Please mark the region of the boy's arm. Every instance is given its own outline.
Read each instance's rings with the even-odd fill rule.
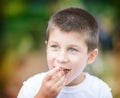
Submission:
[[[60,91],[65,85],[66,81],[64,72],[59,69],[61,68],[55,68],[49,72],[43,80],[42,84],[39,91],[38,92],[34,98],[56,98]]]

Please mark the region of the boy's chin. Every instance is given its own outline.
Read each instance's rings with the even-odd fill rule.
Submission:
[[[70,80],[66,81],[65,86],[73,86],[71,85],[72,81],[68,81]]]
[[[65,84],[65,86],[72,86],[77,85],[72,82],[75,80],[72,80],[68,79]]]

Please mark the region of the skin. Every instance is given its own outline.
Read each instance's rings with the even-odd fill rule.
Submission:
[[[40,89],[35,98],[56,98],[60,91],[64,86],[72,86],[80,84],[84,79],[85,77],[83,73],[82,73],[84,69],[86,66],[87,65],[92,63],[96,57],[98,53],[98,49],[95,49],[89,53],[88,54],[88,49],[84,40],[84,37],[79,34],[80,33],[74,32],[64,32],[59,29],[60,28],[55,27],[51,29],[49,38],[47,44],[47,60],[48,66],[50,70],[47,74],[43,81]],[[67,73],[66,74],[63,70],[62,72],[61,69],[69,69],[71,70]],[[46,92],[47,90],[47,94]]]

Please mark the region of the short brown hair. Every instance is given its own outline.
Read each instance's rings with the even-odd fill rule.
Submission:
[[[57,27],[62,31],[69,32],[74,31],[80,33],[80,34],[85,36],[85,41],[88,48],[88,52],[92,51],[93,49],[97,48],[98,44],[98,25],[95,19],[91,14],[84,10],[80,8],[67,8],[65,9],[60,11],[56,13],[52,16],[51,17],[49,21],[46,33],[46,38],[47,42],[49,38],[49,33],[52,26],[56,26]]]

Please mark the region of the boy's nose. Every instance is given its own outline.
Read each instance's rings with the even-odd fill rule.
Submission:
[[[68,58],[66,53],[65,52],[62,52],[58,53],[58,54],[57,58],[56,58],[59,63],[64,63],[68,62]]]

